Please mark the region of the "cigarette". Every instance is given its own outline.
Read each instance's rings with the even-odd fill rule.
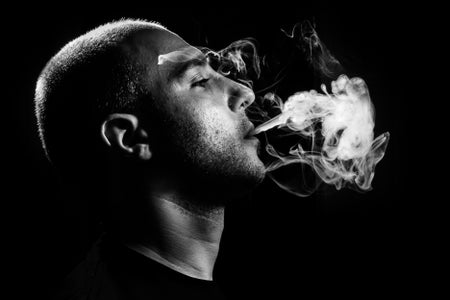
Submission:
[[[281,115],[279,115],[275,117],[256,127],[253,131],[251,135],[255,135],[268,130],[274,127],[282,124],[285,122],[284,118],[281,118]]]

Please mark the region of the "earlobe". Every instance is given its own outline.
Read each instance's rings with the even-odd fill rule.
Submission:
[[[114,113],[108,116],[101,126],[101,137],[105,144],[113,149],[117,152],[122,153],[127,156],[129,156],[144,160],[148,160],[152,157],[148,140],[148,135],[144,129],[140,127],[138,118],[131,114]]]

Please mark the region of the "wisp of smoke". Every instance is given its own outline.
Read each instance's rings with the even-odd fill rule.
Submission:
[[[265,148],[267,152],[274,160],[265,165],[270,178],[283,189],[298,196],[309,196],[317,187],[309,188],[299,183],[293,184],[291,180],[283,180],[273,172],[279,168],[295,164],[308,165],[323,182],[334,185],[338,190],[346,186],[362,191],[370,190],[376,164],[384,157],[390,134],[386,132],[374,139],[374,107],[371,101],[367,85],[362,78],[349,78],[345,75],[341,75],[331,83],[331,93],[328,92],[325,85],[321,84],[322,94],[314,90],[295,93],[284,102],[272,91],[260,97],[259,107],[251,106],[253,114],[257,111],[258,123],[265,122],[254,129],[254,136],[274,128],[279,128],[299,137],[299,141],[294,144],[287,153],[283,153],[268,142]],[[253,83],[250,77],[257,79],[261,76],[261,61],[254,43],[251,39],[238,40],[220,51],[213,51],[207,48],[200,48],[207,57],[211,66],[218,72],[250,87]],[[294,26],[291,35],[284,32],[287,37],[298,41],[298,46],[306,55],[306,59],[321,78],[333,78],[335,74],[343,70],[338,60],[334,58],[319,38],[310,21]],[[177,63],[193,59],[199,53],[193,47],[160,55],[157,64],[163,64],[167,61]],[[266,122],[268,114],[263,110],[262,102],[269,100],[272,106],[276,106],[280,113]],[[306,139],[308,148],[302,142]],[[292,174],[293,178],[301,174]],[[275,87],[278,82],[269,86]]]
[[[340,75],[343,71],[343,68],[339,61],[334,57],[319,37],[312,23],[307,20],[294,26],[291,33],[287,33],[286,31],[282,30],[287,37],[295,41],[297,47],[301,49],[304,52],[306,60],[321,77],[331,78],[336,75]]]

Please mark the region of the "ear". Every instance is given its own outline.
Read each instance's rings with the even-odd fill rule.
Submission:
[[[150,150],[147,132],[139,125],[139,121],[137,117],[131,114],[116,113],[108,116],[107,118],[103,123],[101,129],[101,136],[106,145],[119,152],[125,154],[123,155],[134,157],[143,160],[148,160],[151,158],[152,154]]]

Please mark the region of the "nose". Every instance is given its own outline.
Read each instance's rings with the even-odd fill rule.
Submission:
[[[237,113],[241,111],[244,111],[247,107],[253,103],[255,99],[255,95],[253,91],[249,88],[244,85],[230,79],[226,78],[228,87],[227,86],[228,98],[228,105],[232,111]]]

